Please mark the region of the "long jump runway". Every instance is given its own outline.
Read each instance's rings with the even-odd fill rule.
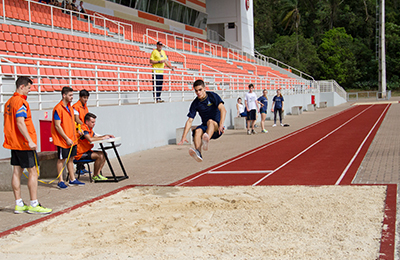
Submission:
[[[356,106],[306,127],[279,139],[242,154],[184,179],[173,184],[178,186],[241,185],[350,185],[379,127],[382,122],[390,104],[381,105]]]
[[[172,184],[178,186],[213,186],[218,185],[225,186],[248,185],[310,185],[314,186],[325,185],[347,185],[351,184],[364,157],[391,104],[369,104],[355,106],[283,137],[237,156]],[[380,259],[394,259],[394,250],[396,211],[397,185],[388,185],[386,199],[380,253]]]

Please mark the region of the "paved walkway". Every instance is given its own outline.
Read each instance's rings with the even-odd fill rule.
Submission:
[[[305,112],[299,116],[286,116],[284,123],[290,124],[290,127],[271,127],[272,122],[266,122],[268,134],[259,133],[255,135],[248,136],[245,130],[229,130],[217,141],[211,141],[209,151],[203,153],[204,162],[200,163],[195,162],[188,154],[189,145],[170,145],[156,148],[123,156],[122,160],[129,175],[129,179],[116,183],[89,183],[87,175],[80,178],[87,184],[83,187],[71,187],[66,190],[58,190],[55,184],[49,185],[39,184],[38,196],[41,203],[45,206],[57,211],[70,207],[79,203],[106,193],[129,184],[140,185],[167,185],[218,163],[281,137],[350,107],[351,103],[347,103],[339,106],[320,109],[314,112]],[[399,133],[400,127],[400,121],[398,117],[400,110],[400,104],[392,104],[356,176],[355,183],[399,183],[399,167],[400,137]],[[36,215],[22,214],[17,216],[13,214],[14,200],[12,192],[0,192],[0,232],[34,220],[41,217]],[[23,199],[29,203],[28,192],[25,179],[23,179]],[[107,175],[108,167],[105,167],[104,175]],[[118,166],[113,159],[113,165]]]

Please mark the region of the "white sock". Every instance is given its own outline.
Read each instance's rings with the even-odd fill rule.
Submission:
[[[32,200],[31,202],[30,200],[30,204],[33,208],[34,207],[38,206],[39,202],[38,204],[38,200]]]
[[[23,198],[16,200],[16,205],[21,207],[24,206],[24,203],[22,199]]]

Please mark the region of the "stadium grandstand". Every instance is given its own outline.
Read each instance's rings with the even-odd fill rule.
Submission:
[[[193,80],[202,79],[206,82],[207,88],[220,94],[230,110],[229,127],[235,114],[235,100],[247,91],[248,84],[253,83],[260,95],[263,88],[267,89],[270,97],[280,88],[290,106],[305,106],[311,102],[327,101],[330,107],[345,102],[346,92],[334,81],[315,81],[313,77],[272,58],[263,56],[254,50],[252,1],[160,0],[84,0],[85,14],[32,0],[0,0],[1,112],[4,112],[4,104],[14,92],[16,77],[23,75],[31,77],[35,83],[29,98],[30,105],[34,111],[33,116],[36,121],[48,119],[52,109],[59,100],[61,87],[70,86],[77,92],[82,89],[90,90],[89,109],[100,114],[99,124],[105,131],[116,132],[134,128],[145,118],[151,118],[149,126],[136,127],[135,134],[146,138],[127,137],[129,144],[122,149],[122,154],[168,144],[175,134],[175,128],[183,126],[189,102],[195,97],[192,88]],[[166,52],[176,71],[165,69],[162,98],[168,101],[164,104],[155,104],[153,97],[152,69],[149,63],[150,54],[158,41],[162,41]],[[163,134],[147,130],[166,124],[167,131]],[[109,124],[109,120],[115,118],[124,123]],[[8,151],[3,151],[2,157],[8,157]],[[171,115],[179,115],[179,119],[171,119]],[[145,113],[143,117],[129,118]],[[126,133],[120,132],[124,139]]]

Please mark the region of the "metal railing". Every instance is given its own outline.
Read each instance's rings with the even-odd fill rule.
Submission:
[[[318,86],[319,90],[321,93],[326,92],[335,92],[341,97],[346,100],[347,100],[347,92],[334,80],[329,80],[325,81],[317,81]]]
[[[140,104],[147,102],[155,102],[153,98],[153,72],[151,67],[141,67],[104,63],[97,63],[38,58],[10,55],[0,55],[1,76],[0,99],[1,111],[3,112],[6,98],[12,95],[15,89],[15,81],[18,76],[24,75],[32,77],[35,83],[30,98],[31,108],[40,110],[47,109],[59,101],[59,92],[63,86],[70,86],[75,90],[86,89],[90,91],[95,98],[91,98],[92,105],[98,106],[103,105],[122,105],[128,103]],[[260,77],[253,75],[243,75],[209,71],[194,72],[179,70],[174,71],[164,70],[163,96],[167,96],[167,102],[191,100],[195,97],[191,86],[196,79],[202,78],[210,90],[219,91],[223,98],[231,98],[247,91],[248,84],[253,83],[257,90],[266,89],[273,92],[277,89],[282,89],[284,94],[307,93],[315,93],[319,90],[314,86],[312,81],[302,81],[272,77]],[[18,59],[20,63],[11,62]]]
[[[123,36],[122,39],[125,40],[130,40],[125,37],[126,34],[124,25],[130,28],[130,33],[131,37],[130,41],[133,42],[133,25],[131,24],[126,23],[118,21],[115,21],[104,16],[98,13],[94,13],[93,16],[93,24],[96,25],[96,19],[104,20],[103,21],[103,28],[107,28],[106,23],[107,21],[113,24],[117,25],[118,31],[118,40],[121,41],[121,35]],[[120,32],[120,29],[122,29],[122,32]]]
[[[92,22],[95,23],[96,19],[98,20],[102,20],[104,25],[108,22],[112,23],[117,25],[118,29],[118,41],[128,41],[133,42],[133,25],[131,24],[121,22],[110,19],[95,13],[94,15],[86,13],[85,14],[67,9],[55,6],[42,3],[32,0],[23,0],[27,2],[28,14],[28,21],[30,28],[33,23],[38,23],[33,21],[32,13],[33,5],[39,6],[44,9],[49,7],[50,19],[51,23],[50,26],[53,31],[57,27],[68,29],[73,33],[78,30],[81,33],[86,33],[90,36],[94,34],[95,28],[99,32],[101,31],[105,38],[109,36],[106,25],[103,29],[99,29],[93,27]],[[64,24],[61,26],[55,26],[55,10],[60,10],[64,16],[69,16],[69,24]],[[3,23],[7,22],[6,21],[7,15],[5,5],[5,0],[2,0]],[[87,27],[86,31],[82,31],[77,29],[79,25],[76,25],[76,21],[77,22],[87,23]],[[129,27],[131,32],[130,39],[127,37],[125,27]],[[81,15],[85,17],[86,22],[75,19],[73,17],[81,17]],[[121,34],[120,29],[123,29]]]
[[[199,54],[207,54],[213,57],[223,57],[223,46],[202,41],[196,38],[192,38],[170,34],[170,33],[163,32],[148,28],[147,27],[146,33],[143,37],[143,43],[148,46],[151,44],[155,45],[157,41],[162,41],[171,48],[175,50],[188,50],[185,48],[185,44],[189,44],[189,48],[188,51]],[[153,41],[154,42],[149,42],[149,39]],[[172,40],[172,46],[170,42],[171,42]]]
[[[366,99],[373,98],[377,100],[389,100],[391,97],[391,92],[390,90],[386,92],[386,97],[382,98],[382,92],[376,91],[367,91],[351,92],[347,92],[347,101],[356,101],[360,99]]]
[[[261,65],[265,66],[269,66],[269,64],[273,64],[288,71],[297,75],[302,78],[308,79],[310,80],[314,80],[314,78],[313,77],[309,75],[278,60],[271,57],[268,57],[259,53],[256,50],[255,52],[255,57],[259,63]]]

